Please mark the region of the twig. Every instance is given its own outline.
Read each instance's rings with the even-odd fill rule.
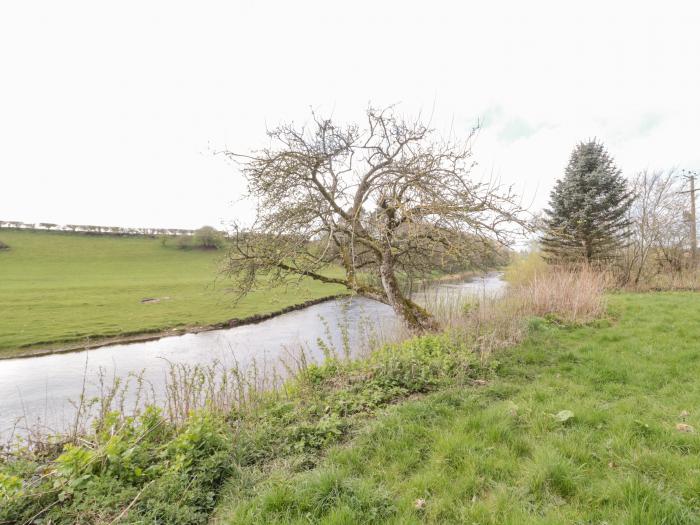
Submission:
[[[141,489],[132,500],[127,507],[125,507],[119,515],[115,519],[111,521],[109,525],[112,525],[118,521],[126,515],[136,502],[146,488],[152,484],[156,480],[152,480],[141,488]]]

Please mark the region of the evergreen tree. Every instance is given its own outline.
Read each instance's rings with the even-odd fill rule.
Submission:
[[[614,258],[617,249],[624,244],[628,231],[627,213],[631,204],[632,196],[620,171],[601,143],[593,140],[578,144],[572,153],[563,178],[558,180],[550,195],[550,207],[546,211],[545,230],[542,242],[543,248],[549,260],[597,262]]]

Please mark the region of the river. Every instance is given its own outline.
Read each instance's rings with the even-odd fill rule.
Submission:
[[[0,360],[0,438],[27,432],[19,429],[29,426],[49,432],[62,431],[74,419],[75,408],[71,401],[80,398],[82,392],[88,397],[97,395],[100,391],[99,376],[127,378],[130,372],[140,372],[157,399],[163,396],[170,364],[196,365],[218,362],[237,364],[242,370],[254,363],[259,369],[272,368],[284,357],[303,348],[309,358],[321,361],[324,355],[317,341],[321,340],[342,352],[344,347],[355,349],[362,348],[364,342],[373,337],[386,338],[397,331],[400,323],[389,306],[361,297],[332,300],[278,316],[259,323],[218,330],[167,337],[152,341],[127,344],[117,344],[86,351],[53,354],[34,357]],[[422,296],[438,294],[449,297],[499,292],[504,284],[499,274],[491,273],[483,277],[457,283],[440,283]]]

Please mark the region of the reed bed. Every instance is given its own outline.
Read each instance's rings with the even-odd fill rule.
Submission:
[[[611,282],[610,277],[587,266],[568,268],[542,266],[528,275],[526,279],[521,279],[498,290],[483,290],[477,294],[453,295],[425,294],[425,306],[454,337],[470,342],[475,352],[483,361],[494,352],[518,344],[527,334],[528,319],[539,317],[565,324],[585,324],[603,316],[606,309],[605,293]]]

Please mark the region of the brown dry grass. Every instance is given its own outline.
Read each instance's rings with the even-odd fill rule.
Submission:
[[[605,293],[611,280],[606,274],[598,272],[586,266],[575,268],[561,268],[546,266],[531,274],[527,278],[510,285],[499,293],[485,294],[478,296],[466,296],[435,301],[429,308],[447,330],[454,332],[456,337],[467,339],[473,343],[475,351],[484,359],[494,351],[519,343],[526,336],[528,320],[534,317],[550,318],[559,322],[569,324],[585,324],[603,316],[606,308]]]
[[[636,283],[629,283],[624,289],[637,292],[662,291],[696,291],[700,290],[700,271],[685,270],[681,272],[676,272],[660,273],[648,276]]]
[[[507,295],[507,300],[514,302],[524,315],[544,317],[552,315],[566,323],[579,324],[586,323],[601,317],[604,313],[606,305],[604,295],[605,290],[609,287],[610,279],[605,273],[598,272],[588,266],[583,266],[576,268],[561,268],[551,267],[546,271],[535,273],[529,281],[512,287]]]

